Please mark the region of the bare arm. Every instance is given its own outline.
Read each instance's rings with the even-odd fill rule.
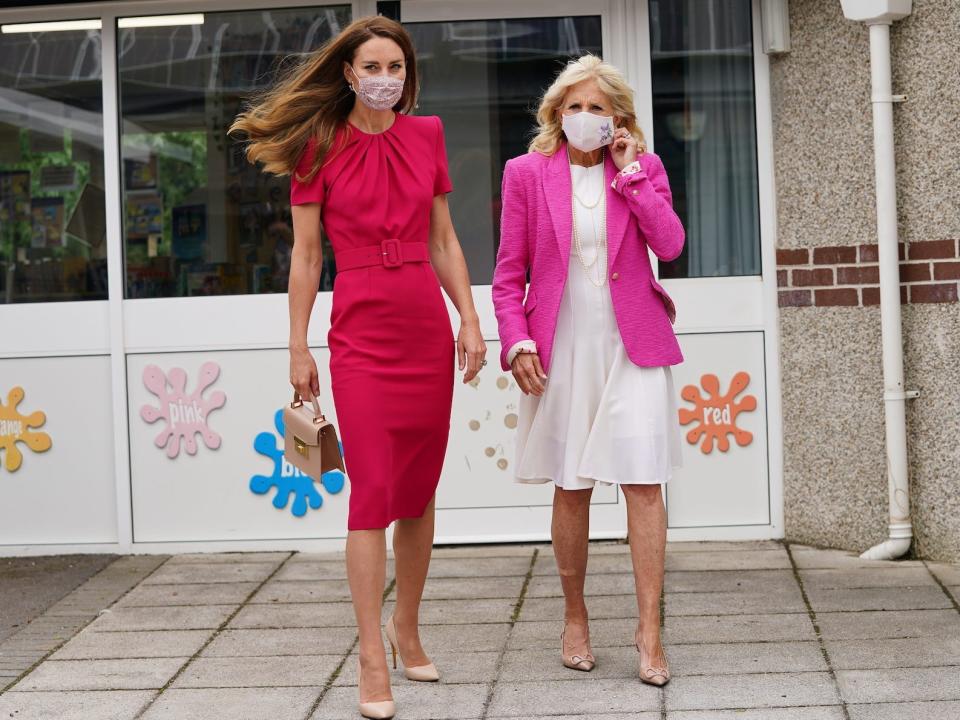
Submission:
[[[479,371],[486,354],[486,347],[481,335],[478,316],[472,297],[470,278],[463,253],[452,224],[446,194],[434,196],[431,212],[430,237],[429,243],[431,262],[442,286],[461,316],[461,327],[457,341],[459,367],[461,371],[465,369],[464,382],[472,380]]]
[[[294,242],[291,258],[288,291],[290,326],[289,344],[290,354],[290,382],[303,397],[309,399],[319,394],[319,385],[316,364],[309,350],[307,337],[309,321],[318,290],[322,269],[322,255],[320,221],[320,203],[292,206]]]

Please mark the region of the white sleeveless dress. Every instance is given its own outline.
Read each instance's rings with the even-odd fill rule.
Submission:
[[[596,482],[616,484],[662,484],[671,478],[672,468],[681,466],[681,438],[671,367],[639,367],[628,359],[615,319],[608,280],[600,287],[595,286],[578,258],[576,244],[572,238],[567,282],[560,306],[550,368],[543,396],[523,395],[520,400],[517,438],[516,481],[523,483],[552,483],[561,488],[571,490],[592,488]],[[589,263],[598,251],[598,234],[606,226],[605,201],[588,210],[574,199],[575,218],[585,260]],[[588,167],[570,165],[574,194],[590,205],[606,190],[603,163]],[[597,282],[598,266],[589,269]],[[602,255],[596,262],[606,268]]]

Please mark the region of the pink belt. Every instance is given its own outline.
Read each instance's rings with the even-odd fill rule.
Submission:
[[[398,239],[387,239],[376,245],[348,249],[335,254],[336,272],[381,265],[387,268],[398,268],[408,262],[430,262],[430,257],[428,245],[422,242],[402,242]]]

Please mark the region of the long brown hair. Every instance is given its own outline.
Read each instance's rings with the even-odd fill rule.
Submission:
[[[397,43],[405,56],[406,78],[403,93],[394,110],[408,114],[416,105],[419,88],[417,77],[415,52],[410,36],[400,23],[378,16],[359,19],[347,26],[341,33],[307,56],[283,75],[274,86],[254,98],[237,117],[227,133],[241,136],[247,142],[245,158],[252,163],[262,163],[264,171],[279,175],[293,174],[310,138],[315,138],[317,143],[312,165],[308,172],[297,179],[306,182],[313,178],[331,151],[336,134],[353,107],[353,94],[343,75],[343,63],[352,64],[358,48],[364,43],[376,37],[388,38]]]

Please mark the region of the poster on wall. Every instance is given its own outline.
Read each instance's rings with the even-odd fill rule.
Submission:
[[[31,202],[32,225],[31,244],[32,248],[49,248],[64,244],[64,201],[62,197],[51,197],[47,198],[33,198]]]
[[[206,362],[200,367],[198,379],[194,391],[188,394],[186,390],[187,372],[181,368],[173,368],[167,373],[155,365],[148,365],[144,370],[142,378],[145,387],[156,396],[159,406],[143,405],[139,411],[142,419],[151,424],[161,420],[165,421],[163,429],[155,438],[154,443],[160,449],[166,449],[166,454],[171,460],[178,457],[182,443],[187,453],[194,456],[197,452],[196,434],[200,435],[207,448],[214,450],[221,446],[221,436],[209,427],[208,414],[224,406],[226,399],[225,393],[218,390],[205,397],[204,393],[220,376],[220,366],[213,362]]]
[[[204,248],[206,240],[206,206],[202,204],[173,207],[172,213],[172,249],[173,255],[177,260],[186,261],[199,259],[204,256]]]
[[[6,404],[0,403],[0,450],[4,455],[3,467],[9,472],[15,472],[20,468],[23,461],[23,455],[17,443],[36,453],[46,452],[52,445],[51,437],[46,433],[35,429],[45,425],[46,417],[44,412],[38,410],[28,414],[21,413],[18,407],[25,397],[25,390],[21,387],[14,387],[8,392]]]
[[[0,222],[25,222],[31,219],[31,175],[29,171],[14,171],[0,172]]]
[[[159,192],[153,191],[145,191],[134,193],[128,193],[126,197],[126,227],[128,236],[144,237],[151,234],[160,234],[163,230],[163,211],[162,198]]]
[[[157,155],[151,155],[147,161],[126,158],[124,161],[124,175],[125,189],[132,190],[152,189],[157,187]]]

